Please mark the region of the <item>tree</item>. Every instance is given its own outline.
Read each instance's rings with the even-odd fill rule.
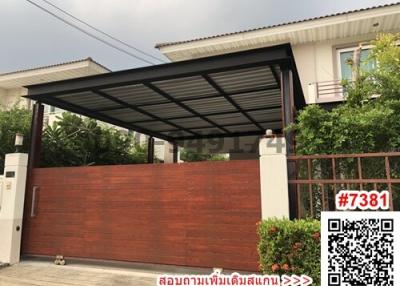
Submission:
[[[11,109],[7,110],[0,108],[0,173],[3,174],[5,154],[15,152],[15,145],[14,147],[15,137],[16,133],[22,133],[25,139],[24,144],[21,151],[26,152],[28,151],[29,142],[29,138],[31,119],[31,113],[26,109],[20,108],[14,105]]]
[[[366,71],[358,70],[358,76],[354,82],[343,81],[347,101],[332,110],[328,111],[317,105],[309,105],[299,113],[296,123],[288,128],[296,132],[296,151],[300,154],[360,153],[365,152],[394,151],[400,150],[400,48],[397,44],[400,35],[388,34],[381,34],[372,42],[374,46],[367,61],[373,60],[377,63],[377,68],[372,71]]]
[[[96,165],[123,164],[145,163],[147,159],[147,149],[136,142],[132,134],[125,133],[97,122],[94,119],[84,118],[67,112],[62,114],[54,124],[45,128],[42,138],[41,167],[75,166]],[[5,154],[15,152],[14,142],[16,133],[22,133],[24,136],[24,144],[21,151],[27,153],[30,139],[31,112],[26,109],[15,106],[10,109],[6,109],[0,110],[0,173],[3,173]]]
[[[147,156],[147,152],[145,148],[137,143],[132,135],[121,132],[117,129],[101,125],[92,119],[86,118],[82,118],[70,113],[63,113],[53,125],[47,127],[44,131],[42,142],[42,160],[41,164],[46,167],[53,166],[72,166],[122,164],[145,163]]]
[[[193,151],[183,149],[181,152],[180,156],[181,160],[182,160],[186,162],[207,161],[222,161],[226,160],[226,157],[222,154],[206,154],[200,153]]]

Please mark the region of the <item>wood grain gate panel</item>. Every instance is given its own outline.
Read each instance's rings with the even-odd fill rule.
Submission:
[[[259,165],[258,159],[247,161],[206,162],[177,164],[156,164],[34,169],[29,189],[27,193],[22,247],[24,254],[39,255],[52,255],[61,254],[68,257],[75,257],[163,264],[247,270],[256,271],[258,266],[256,223],[261,219],[260,196]],[[35,217],[31,218],[32,186],[39,186],[36,195]]]

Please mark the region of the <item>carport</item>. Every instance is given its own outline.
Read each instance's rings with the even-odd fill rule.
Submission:
[[[41,103],[47,104],[168,141],[176,144],[182,141],[209,138],[218,138],[263,135],[268,128],[280,134],[285,125],[293,121],[296,109],[302,108],[305,104],[290,44],[192,60],[140,68],[57,82],[28,86],[28,98],[38,101],[34,109],[33,138],[39,138],[38,134],[42,128]],[[37,166],[38,156],[39,140],[35,139],[35,147],[31,151],[31,167]]]
[[[168,141],[177,146],[188,140],[258,136],[263,135],[268,128],[282,134],[282,129],[294,120],[296,110],[302,108],[305,104],[290,44],[198,59],[128,70],[57,82],[28,86],[28,98],[36,101],[33,112],[32,136],[28,168],[29,174],[25,209],[23,253],[35,255],[51,255],[61,254],[65,256],[206,267],[216,266],[233,269],[252,270],[257,268],[255,224],[260,218],[259,160],[195,163],[166,165],[106,166],[62,168],[40,168],[40,150],[43,121],[43,103],[149,135],[149,163],[154,155],[154,137]],[[293,135],[285,132],[289,154],[293,152]],[[54,224],[62,224],[58,230],[54,229]]]

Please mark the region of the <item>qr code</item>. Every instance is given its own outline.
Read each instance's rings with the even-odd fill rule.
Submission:
[[[323,212],[321,219],[322,232],[321,251],[321,286],[389,286],[400,285],[399,275],[400,271],[398,260],[400,257],[400,250],[399,246],[400,242],[400,212]]]

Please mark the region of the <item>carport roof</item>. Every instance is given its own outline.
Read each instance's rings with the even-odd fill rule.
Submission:
[[[49,83],[28,86],[28,98],[132,130],[170,141],[216,137],[228,137],[264,134],[266,129],[281,130],[283,125],[280,69],[292,69],[293,75],[295,106],[299,109],[305,104],[292,52],[289,44],[277,46],[223,55],[128,70]]]

